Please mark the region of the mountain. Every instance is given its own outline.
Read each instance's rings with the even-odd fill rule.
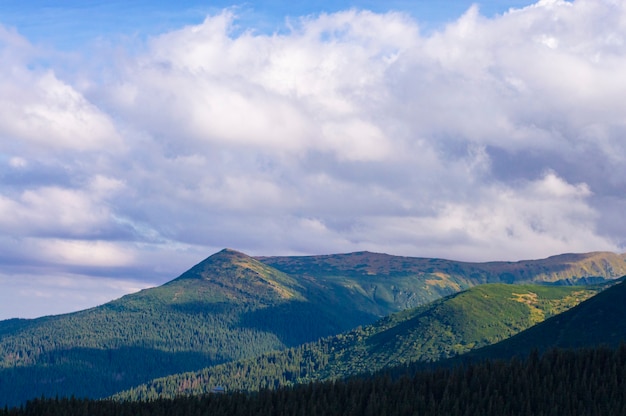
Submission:
[[[175,397],[181,394],[200,394],[209,392],[213,386],[223,386],[230,390],[256,390],[262,387],[274,388],[301,383],[347,377],[419,361],[434,361],[459,354],[503,340],[552,316],[560,313],[595,295],[604,287],[598,286],[590,287],[486,284],[432,302],[427,305],[393,314],[371,325],[280,352],[273,352],[251,359],[228,363],[194,372],[165,377],[117,395],[120,399],[154,399],[160,397]]]
[[[79,312],[30,320],[9,320],[0,322],[0,400],[7,404],[16,404],[31,397],[65,395],[104,397],[159,376],[197,369],[296,345],[343,331],[374,318],[374,314],[363,313],[349,303],[326,305],[315,284],[304,285],[288,275],[234,250],[224,250],[208,258],[174,280],[162,286],[132,294],[98,307]],[[315,301],[308,301],[305,296],[311,296]]]
[[[211,256],[167,284],[126,296],[98,307],[74,313],[28,320],[14,319],[0,322],[0,399],[14,405],[32,397],[64,395],[103,397],[155,378],[257,356],[266,352],[285,349],[372,323],[389,314],[417,306],[479,284],[491,282],[554,282],[564,284],[610,279],[626,273],[624,255],[608,253],[568,254],[541,260],[517,262],[467,263],[446,260],[402,257],[367,252],[321,256],[291,257],[251,257],[233,250],[225,249]]]
[[[549,283],[574,284],[581,279],[596,278],[603,279],[613,279],[626,274],[626,254],[617,254],[609,252],[574,253],[561,254],[538,260],[525,260],[514,262],[506,262],[500,261],[479,263],[463,262],[433,258],[406,257],[366,252],[312,256],[264,257],[256,257],[259,261],[291,275],[304,275],[328,278],[335,276],[351,277],[380,276],[385,277],[422,276],[439,282],[440,287],[445,282],[473,285],[487,283]]]
[[[603,252],[561,254],[544,259],[507,262],[472,263],[433,258],[406,257],[377,253],[358,252],[354,253],[311,256],[257,257],[261,262],[290,275],[319,282],[337,293],[338,299],[356,296],[362,297],[368,311],[377,310],[380,317],[397,311],[418,306],[440,297],[452,294],[479,284],[492,283],[535,283],[561,285],[592,284],[614,279],[626,274],[626,254]]]

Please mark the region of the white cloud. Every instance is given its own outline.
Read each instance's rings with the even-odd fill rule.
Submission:
[[[123,185],[117,180],[97,175],[84,189],[71,189],[54,186],[41,187],[32,189],[25,189],[18,195],[0,195],[0,230],[9,233],[15,233],[19,235],[39,235],[62,234],[68,236],[80,236],[87,237],[95,235],[104,228],[108,228],[112,215],[111,211],[104,202]]]
[[[33,46],[16,32],[0,26],[0,153],[12,156],[12,167],[16,161],[25,161],[30,158],[50,158],[53,153],[62,152],[66,157],[71,152],[83,152],[97,151],[109,153],[123,150],[123,139],[118,133],[110,117],[84,98],[77,88],[59,79],[52,68],[46,68],[37,60],[49,58],[49,53]]]
[[[533,179],[521,173],[499,185],[502,166],[492,149],[501,149],[513,159],[520,173],[526,163],[542,171],[554,171],[534,186],[567,198],[585,188],[591,199],[598,179],[573,175],[592,147],[616,165],[624,148],[618,140],[622,125],[610,113],[624,115],[615,98],[615,90],[604,87],[610,83],[619,91],[622,85],[618,14],[624,14],[619,4],[581,2],[544,2],[488,20],[474,7],[439,33],[422,37],[416,24],[404,15],[352,11],[293,20],[288,33],[270,35],[232,31],[236,17],[229,11],[207,18],[202,24],[155,37],[146,54],[128,63],[118,92],[111,93],[112,106],[131,113],[126,120],[153,137],[178,168],[159,178],[163,187],[187,203],[195,200],[198,209],[184,207],[186,217],[197,218],[203,212],[215,212],[224,224],[258,222],[259,215],[278,227],[299,228],[269,221],[271,214],[318,219],[327,227],[357,224],[390,215],[427,220],[442,207],[471,207],[481,203],[478,196],[497,186],[517,196],[520,184]],[[214,220],[203,220],[214,234],[220,227]],[[194,155],[193,169],[177,163]],[[183,239],[190,227],[182,224],[177,237]],[[157,196],[150,197],[156,205],[169,206]],[[608,26],[599,22],[608,17],[614,24]],[[612,64],[597,64],[600,55]],[[550,156],[558,162],[535,160]],[[568,178],[586,185],[569,185]],[[587,99],[599,104],[590,109]],[[597,20],[587,22],[590,12]]]
[[[539,179],[527,182],[516,188],[504,187],[500,185],[482,187],[474,200],[468,201],[447,202],[433,216],[372,218],[362,224],[354,235],[355,239],[366,246],[373,244],[378,249],[385,247],[376,241],[375,237],[393,242],[402,254],[412,255],[417,244],[424,255],[472,261],[509,260],[544,257],[546,253],[583,252],[592,250],[614,250],[615,246],[607,239],[598,235],[595,225],[598,214],[588,203],[589,191],[585,184],[569,184],[550,171]]]
[[[248,31],[236,37],[229,36],[234,17],[230,12],[206,19],[204,23],[158,37],[151,44],[149,53],[130,64],[129,77],[115,87],[110,99],[120,107],[120,114],[129,113],[142,123],[142,127],[156,136],[174,136],[183,152],[194,142],[193,149],[198,152],[206,142],[227,146],[240,145],[274,151],[306,151],[311,149],[336,152],[339,158],[356,159],[378,158],[387,151],[390,142],[380,127],[362,118],[363,110],[376,104],[379,99],[379,84],[384,81],[384,71],[415,37],[416,27],[403,15],[377,15],[367,12],[350,11],[301,21],[288,35],[257,35]],[[379,36],[379,30],[387,31],[387,36]]]
[[[590,196],[591,193],[587,185],[583,183],[582,184],[572,185],[567,183],[552,172],[548,172],[541,180],[533,183],[531,189],[533,195],[560,198],[564,197],[565,198],[571,197],[578,198]]]
[[[28,275],[15,275],[3,273],[0,276],[0,285],[4,288],[0,293],[0,318],[5,319],[16,317],[25,318],[35,318],[41,316],[73,312],[102,304],[126,294],[138,291],[151,286],[143,282],[109,277],[67,274],[49,275],[34,274]]]
[[[62,82],[50,70],[38,75],[27,70],[17,71],[4,71],[0,68],[3,80],[0,85],[0,133],[5,139],[3,148],[7,150],[22,149],[26,146],[37,149],[82,151],[107,150],[121,146],[121,140],[109,118],[86,100],[72,87]]]
[[[20,157],[11,157],[9,161],[9,166],[13,168],[18,169],[26,167],[28,163],[24,158]]]
[[[40,259],[55,264],[67,264],[75,266],[94,266],[115,268],[132,264],[134,259],[132,253],[114,243],[99,241],[64,240],[54,239],[46,239],[42,240],[34,241],[32,245],[36,248]]]
[[[626,106],[626,4],[610,0],[544,1],[488,19],[475,7],[437,32],[422,34],[416,22],[402,13],[378,14],[356,10],[291,19],[284,31],[268,34],[241,27],[232,9],[205,19],[202,23],[155,36],[141,49],[99,51],[100,65],[83,63],[74,74],[50,57],[50,68],[32,64],[41,52],[13,31],[0,30],[0,136],[0,224],[5,261],[44,263],[60,274],[83,267],[101,270],[111,264],[116,273],[156,273],[163,280],[224,246],[256,254],[303,254],[373,250],[397,254],[483,260],[542,257],[566,251],[619,250],[626,246],[625,229],[618,223],[626,188]]]

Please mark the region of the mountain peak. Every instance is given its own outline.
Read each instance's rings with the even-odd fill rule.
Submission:
[[[261,299],[289,299],[302,297],[298,291],[299,284],[293,278],[274,268],[260,262],[244,253],[229,248],[225,248],[202,261],[173,281],[177,282],[195,280],[202,281],[205,285],[214,286],[214,291],[221,293],[231,299],[238,298],[242,300],[246,298]]]
[[[213,271],[217,272],[222,270],[216,270],[224,267],[233,266],[237,264],[245,263],[254,261],[254,259],[244,253],[229,248],[225,248],[215,253],[206,258],[181,275],[178,279],[197,278],[202,278],[208,272]]]
[[[225,248],[220,251],[214,254],[215,255],[223,254],[238,255],[247,255],[239,251],[229,248]]]
[[[224,259],[251,259],[251,257],[244,253],[230,248],[224,248],[218,252],[208,257],[205,261],[211,260]]]

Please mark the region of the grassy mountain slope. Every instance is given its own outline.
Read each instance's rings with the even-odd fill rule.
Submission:
[[[607,252],[575,253],[561,254],[538,260],[526,260],[514,262],[504,262],[500,261],[480,263],[462,262],[442,259],[395,256],[381,253],[357,252],[355,253],[311,256],[265,257],[256,257],[262,262],[291,275],[307,275],[328,278],[335,276],[357,277],[374,276],[397,277],[401,276],[418,275],[441,281],[451,280],[461,282],[470,282],[474,284],[492,283],[553,282],[561,281],[572,284],[582,278],[597,277],[608,279],[616,278],[626,274],[626,253],[622,254]]]
[[[626,278],[621,278],[619,283],[565,312],[549,319],[512,337],[501,342],[468,354],[467,359],[491,357],[498,358],[507,358],[518,355],[526,355],[534,349],[544,351],[552,347],[567,348],[574,348],[593,347],[601,345],[616,347],[622,342],[626,342]]]
[[[196,394],[208,392],[213,386],[220,385],[232,389],[255,390],[261,387],[274,387],[317,380],[324,380],[378,370],[415,361],[432,361],[448,357],[500,341],[567,309],[596,294],[601,287],[558,287],[531,285],[488,284],[476,287],[417,308],[394,314],[371,325],[281,352],[275,352],[252,359],[229,363],[195,372],[162,378],[117,396],[126,399],[150,399],[158,397],[173,397],[180,394]]]

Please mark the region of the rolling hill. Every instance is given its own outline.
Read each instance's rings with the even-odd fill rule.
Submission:
[[[167,284],[126,296],[98,307],[74,313],[28,320],[14,319],[0,322],[0,398],[7,404],[19,403],[29,398],[45,395],[104,397],[155,378],[257,356],[264,353],[296,346],[371,323],[389,314],[418,306],[476,285],[491,282],[549,282],[564,284],[612,279],[626,273],[625,256],[611,253],[572,254],[525,262],[465,263],[446,260],[402,257],[367,252],[322,256],[292,257],[251,257],[233,250],[225,249],[211,256]]]

